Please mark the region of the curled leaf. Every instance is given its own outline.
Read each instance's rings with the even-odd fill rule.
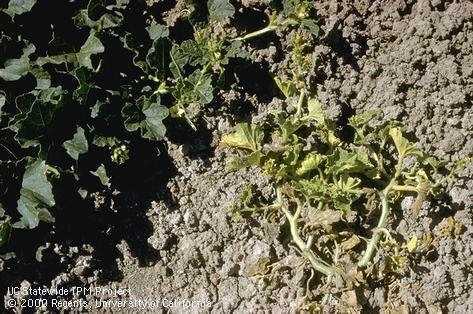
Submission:
[[[226,135],[222,138],[221,143],[228,146],[248,149],[253,151],[257,151],[261,150],[261,144],[263,140],[264,134],[262,128],[258,126],[252,124],[244,123],[240,123],[236,125],[236,130],[234,133]]]
[[[396,127],[389,130],[389,134],[393,140],[399,155],[402,158],[406,156],[411,155],[422,156],[422,152],[411,143],[403,136],[401,130]]]

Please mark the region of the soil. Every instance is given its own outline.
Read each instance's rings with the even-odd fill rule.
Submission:
[[[202,131],[192,136],[174,135],[181,140],[166,142],[173,168],[168,174],[169,178],[144,195],[126,191],[113,205],[128,214],[119,214],[109,233],[101,232],[100,241],[78,244],[63,243],[49,244],[45,252],[56,252],[60,259],[45,257],[40,265],[32,263],[21,266],[4,265],[1,288],[7,302],[11,296],[6,293],[6,286],[37,286],[52,287],[69,286],[130,288],[129,297],[210,302],[211,306],[202,308],[201,312],[224,313],[294,313],[310,300],[322,296],[318,275],[310,281],[311,272],[289,241],[287,225],[282,221],[256,217],[236,220],[229,209],[247,182],[254,182],[268,195],[272,192],[266,179],[255,170],[228,173],[224,170],[227,151],[217,145],[221,136],[231,131],[235,123],[230,112],[242,119],[260,119],[268,109],[279,104],[271,79],[273,75],[284,75],[287,61],[280,58],[293,34],[289,32],[269,36],[249,45],[255,69],[268,75],[254,76],[265,82],[247,89],[236,89],[220,95],[227,107],[209,107],[200,123]],[[473,155],[473,4],[469,1],[360,1],[316,1],[318,22],[323,32],[312,54],[313,71],[307,79],[329,115],[343,125],[350,115],[374,108],[382,110],[381,120],[401,120],[423,149],[450,163],[463,157]],[[358,305],[352,307],[351,312],[394,313],[394,309],[401,313],[473,313],[473,179],[473,167],[471,162],[457,182],[448,187],[450,201],[444,203],[426,202],[416,219],[408,214],[409,198],[393,218],[394,237],[405,242],[415,234],[420,237],[430,229],[435,235],[451,215],[462,224],[462,232],[456,236],[440,238],[433,243],[432,251],[418,264],[411,266],[404,276],[387,285],[371,285],[357,297]],[[267,1],[243,1],[242,15],[259,16]],[[183,3],[179,2],[163,15],[164,20],[174,23]],[[186,313],[199,311],[182,306],[148,312]],[[110,206],[105,196],[95,195],[96,207]],[[328,312],[340,310],[342,301],[335,300]],[[144,310],[119,310],[115,313],[140,313]],[[57,264],[56,271],[44,271]],[[91,302],[94,296],[84,296]]]

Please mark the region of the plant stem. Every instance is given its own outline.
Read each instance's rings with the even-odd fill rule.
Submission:
[[[259,30],[249,33],[244,36],[238,37],[231,40],[233,41],[245,41],[255,37],[257,37],[267,33],[272,32],[279,28],[279,25],[275,25],[271,24]]]
[[[296,117],[300,118],[302,113],[302,106],[304,101],[305,95],[305,91],[306,90],[302,89],[300,95],[297,105]]]
[[[330,278],[335,272],[335,269],[324,261],[317,257],[313,252],[313,251],[306,247],[306,244],[299,235],[297,223],[302,207],[300,203],[297,204],[297,208],[295,213],[292,215],[288,208],[283,204],[282,195],[281,191],[278,188],[277,193],[279,202],[282,210],[286,216],[288,220],[290,225],[290,229],[293,240],[306,258],[309,260],[313,268],[318,271]]]
[[[389,202],[389,194],[393,189],[394,186],[396,186],[396,180],[401,174],[403,164],[404,156],[400,156],[397,163],[396,167],[396,171],[394,176],[389,183],[382,191],[378,192],[379,196],[381,200],[381,215],[372,237],[368,242],[367,247],[361,259],[358,263],[358,267],[366,267],[371,260],[376,250],[377,245],[380,239],[381,234],[387,223],[390,211]]]
[[[377,226],[372,237],[368,243],[364,254],[362,258],[357,265],[360,267],[366,267],[371,260],[374,253],[381,234],[380,230],[385,227],[390,210],[388,203],[387,195],[385,195],[384,190],[378,193],[381,199],[382,212]]]
[[[393,190],[398,191],[405,191],[418,192],[418,188],[413,186],[405,185],[394,185],[393,188]]]

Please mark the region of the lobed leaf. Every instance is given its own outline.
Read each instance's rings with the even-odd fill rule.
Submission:
[[[401,130],[396,127],[394,128],[389,129],[389,134],[393,140],[399,155],[402,158],[406,156],[411,155],[422,156],[422,152],[411,143],[403,136]]]
[[[233,16],[235,12],[235,8],[234,7],[230,2],[229,0],[208,0],[208,4],[209,16],[210,19],[215,21],[222,22],[225,18]]]
[[[61,87],[56,87],[18,96],[16,100],[17,107],[20,112],[14,116],[10,122],[9,127],[12,131],[16,132],[15,138],[22,147],[26,147],[37,146],[42,138],[44,138],[47,134],[46,130],[51,124],[54,118],[56,111],[63,106],[63,98],[64,92]]]
[[[134,104],[130,103],[126,104],[122,111],[122,115],[125,119],[124,125],[127,130],[131,132],[141,129],[141,137],[152,140],[161,140],[165,138],[166,128],[163,121],[169,114],[169,109],[160,104],[160,99],[158,95],[152,99],[149,99],[142,95]]]
[[[67,152],[74,160],[78,160],[79,155],[81,154],[85,154],[88,150],[88,143],[84,133],[84,129],[80,127],[77,127],[77,130],[72,139],[64,142],[63,145]]]
[[[159,39],[168,37],[169,35],[169,30],[165,25],[155,24],[147,27],[146,28],[146,29],[148,33],[151,40],[155,41]]]
[[[36,60],[36,65],[42,66],[48,63],[57,64],[65,63],[69,63],[73,64],[77,66],[82,66],[92,70],[95,70],[92,64],[91,56],[97,54],[105,52],[105,48],[100,40],[96,37],[96,33],[92,31],[86,41],[83,45],[78,52],[72,53],[67,53],[53,56],[41,57]]]
[[[347,174],[352,173],[357,173],[371,177],[375,174],[376,170],[369,160],[367,155],[359,149],[346,150],[342,148],[337,147],[332,154],[327,157],[326,174],[339,174],[343,173]]]
[[[238,123],[236,126],[236,130],[234,133],[226,135],[222,138],[221,143],[224,145],[241,148],[249,149],[255,152],[261,150],[264,134],[262,128],[258,126],[253,124],[243,123]]]

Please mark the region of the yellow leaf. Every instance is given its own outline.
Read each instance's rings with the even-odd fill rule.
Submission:
[[[414,234],[407,244],[407,248],[410,253],[412,253],[416,251],[418,246],[418,239],[417,235]]]

